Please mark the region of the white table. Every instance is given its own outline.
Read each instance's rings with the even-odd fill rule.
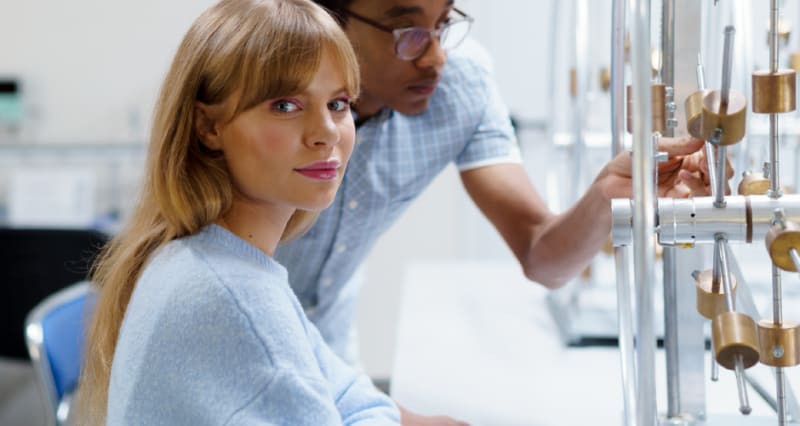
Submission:
[[[407,271],[401,308],[391,392],[396,401],[413,411],[428,414],[445,414],[468,421],[473,425],[622,425],[622,400],[619,351],[615,348],[568,348],[563,346],[554,323],[545,306],[546,289],[525,279],[516,263],[452,262],[448,263],[413,264]],[[752,390],[749,396],[754,413],[748,417],[739,416],[735,379],[732,372],[721,368],[719,382],[706,381],[708,425],[725,424],[778,424],[774,412]],[[658,351],[656,360],[657,400],[660,413],[666,408],[665,364],[662,350]],[[774,388],[767,369],[760,366],[768,390]],[[792,383],[799,383],[796,368],[787,370]]]

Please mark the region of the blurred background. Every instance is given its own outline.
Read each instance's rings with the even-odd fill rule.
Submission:
[[[110,230],[125,218],[136,199],[144,159],[153,103],[176,46],[192,21],[211,4],[211,0],[131,1],[88,0],[28,2],[0,0],[0,195],[0,224],[7,227],[56,226]],[[604,79],[610,63],[611,0],[587,1],[588,15],[575,16],[574,1],[542,0],[459,0],[455,4],[476,19],[467,48],[483,48],[489,55],[497,84],[516,124],[525,166],[534,184],[555,212],[567,208],[610,157],[610,101]],[[514,262],[509,250],[462,189],[457,171],[452,167],[444,171],[379,242],[365,264],[366,279],[358,311],[363,368],[372,378],[387,379],[392,375],[403,286],[408,266],[420,262],[482,261]],[[0,385],[8,394],[0,396],[0,424],[17,424],[11,414],[23,398],[14,393],[34,394],[21,369],[8,364],[0,373]],[[749,63],[766,68],[766,7],[757,7],[744,20],[753,25]],[[719,86],[720,37],[697,34],[714,55],[707,58],[707,80],[710,86]],[[576,136],[588,146],[578,166],[568,148]],[[570,69],[580,69],[581,92],[570,94]],[[735,85],[746,87],[750,72],[735,68]],[[0,285],[12,299],[19,284],[5,279]],[[796,16],[795,2],[786,2],[785,15]],[[788,51],[800,45],[792,32]],[[790,175],[800,168],[788,166],[785,172]]]

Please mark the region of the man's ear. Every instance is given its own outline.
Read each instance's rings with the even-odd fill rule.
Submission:
[[[212,150],[222,150],[222,143],[220,133],[220,128],[218,124],[218,112],[213,107],[196,100],[194,111],[194,123],[195,131],[203,145]]]

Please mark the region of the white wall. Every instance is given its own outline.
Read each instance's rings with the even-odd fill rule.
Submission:
[[[148,125],[153,101],[164,73],[180,39],[196,16],[213,2],[209,0],[175,1],[142,0],[130,1],[81,0],[64,2],[53,0],[30,2],[3,0],[0,16],[0,75],[19,76],[22,80],[29,120],[21,137],[24,142],[112,142],[143,139]]]
[[[147,0],[127,1],[87,0],[31,2],[0,0],[0,76],[18,76],[23,79],[27,117],[17,142],[87,143],[144,142],[156,92],[178,42],[194,18],[214,1],[208,0]],[[510,252],[465,195],[454,169],[448,169],[379,243],[367,263],[368,284],[364,287],[359,322],[363,340],[362,354],[366,369],[372,375],[385,377],[391,374],[395,331],[403,271],[408,263],[417,260],[500,257],[507,258]],[[472,35],[492,54],[501,92],[515,114],[526,120],[546,119],[552,103],[548,98],[547,83],[551,0],[501,0],[497,1],[463,0],[456,3],[477,18]],[[537,156],[528,163],[533,173],[539,173],[545,159]],[[531,136],[523,140],[524,144],[547,143]],[[522,146],[530,154],[538,151]]]

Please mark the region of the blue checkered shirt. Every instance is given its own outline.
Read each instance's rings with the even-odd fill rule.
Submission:
[[[358,287],[351,278],[377,239],[446,166],[453,162],[462,171],[494,164],[522,162],[506,106],[502,102],[489,72],[465,53],[451,53],[445,66],[441,80],[423,114],[408,116],[386,109],[361,125],[357,130],[356,145],[335,201],[321,215],[311,230],[300,239],[278,248],[275,258],[288,269],[290,282],[309,318],[317,327],[332,349],[346,360],[353,360],[352,341]]]

